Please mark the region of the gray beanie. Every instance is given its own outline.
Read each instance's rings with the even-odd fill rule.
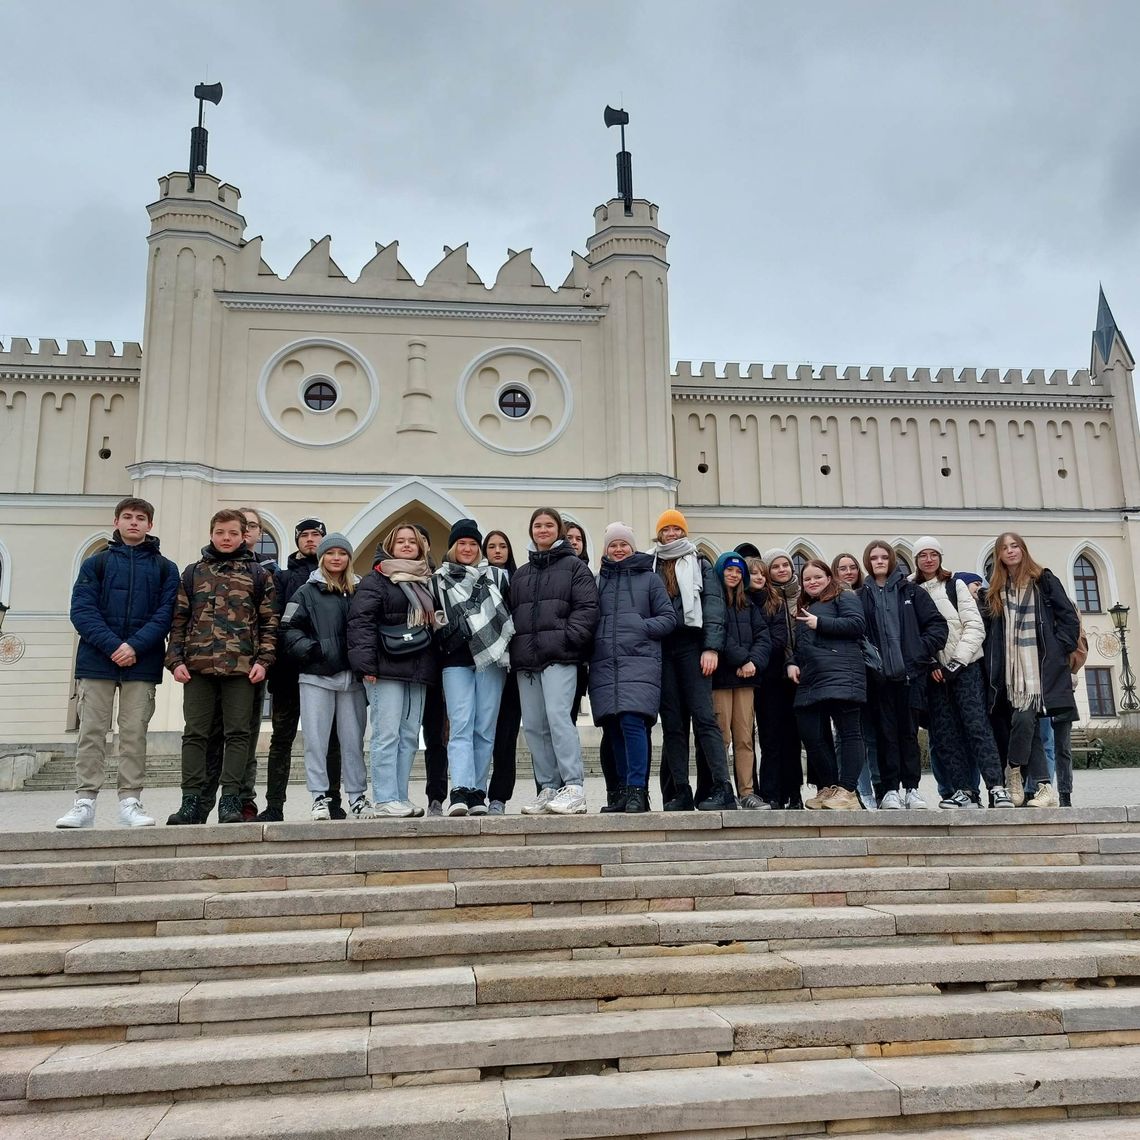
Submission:
[[[774,547],[764,552],[763,560],[770,569],[773,560],[782,556],[792,563],[792,557],[789,551],[781,547]]]
[[[354,551],[351,543],[341,532],[333,532],[325,537],[318,547],[317,552],[318,561],[326,553],[335,548],[344,549],[351,559]]]

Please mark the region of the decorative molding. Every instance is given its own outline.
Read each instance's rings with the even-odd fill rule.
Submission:
[[[506,344],[487,349],[472,360],[464,370],[456,389],[456,406],[459,419],[469,434],[488,449],[507,455],[530,455],[550,447],[563,435],[573,415],[573,392],[571,384],[562,369],[552,358],[528,346]],[[564,402],[563,414],[545,438],[537,443],[522,447],[513,447],[499,443],[483,434],[469,416],[465,402],[469,383],[479,370],[497,357],[509,354],[521,356],[538,364],[549,372],[560,386]],[[535,393],[529,384],[517,382],[531,397],[532,407],[525,420],[530,420],[536,411],[541,413],[542,409],[536,407]],[[497,391],[491,411],[509,423],[513,421],[499,410]]]
[[[110,516],[118,502],[129,492],[129,488],[121,494],[115,495],[78,494],[70,495],[54,493],[8,493],[0,494],[0,508],[12,507],[39,510],[62,508],[74,509],[78,508]]]
[[[383,486],[423,477],[400,473],[294,472],[224,469],[198,463],[154,459],[138,461],[127,466],[128,475],[135,481],[151,478],[191,479],[210,485],[271,486],[294,486],[307,488],[310,492],[323,487]],[[569,477],[528,474],[524,476],[482,476],[441,474],[431,477],[433,483],[464,491],[489,490],[511,492],[528,492],[541,488],[551,491],[570,493],[608,492],[620,489],[659,489],[673,494],[681,483],[677,478],[661,473],[623,473],[600,477]],[[16,496],[0,496],[0,507],[5,500]],[[118,499],[112,498],[106,501],[113,507]],[[75,500],[67,500],[57,505],[73,504]]]
[[[10,605],[11,589],[13,574],[13,565],[10,552],[0,537],[0,604]]]
[[[996,525],[995,536],[1003,529],[1015,529],[1011,523],[1037,524],[1044,520],[1050,523],[1071,523],[1083,528],[1098,521],[1106,525],[1119,523],[1125,514],[1121,508],[1096,508],[1060,510],[1044,508],[1034,509],[901,506],[881,507],[727,505],[678,503],[678,508],[690,519],[706,520],[718,517],[755,520],[816,518],[829,521],[850,520],[858,522],[873,520],[893,521],[896,529],[900,518],[953,521],[959,520],[974,524],[982,523]],[[986,550],[992,552],[993,540],[989,540]],[[932,533],[928,528],[917,533]]]
[[[0,382],[9,381],[33,384],[43,384],[63,382],[90,385],[107,384],[137,386],[141,369],[136,369],[131,373],[110,374],[102,373],[96,375],[71,371],[54,371],[49,368],[37,369],[5,366],[0,362]]]
[[[293,312],[311,314],[356,315],[477,320],[491,319],[536,322],[571,323],[597,323],[607,310],[602,306],[532,306],[498,303],[490,301],[453,302],[319,296],[258,293],[235,293],[218,290],[215,294],[224,307],[231,310],[266,312]]]
[[[838,391],[825,394],[794,389],[784,392],[748,392],[737,390],[729,392],[712,392],[674,387],[670,395],[673,402],[691,401],[701,403],[804,405],[883,406],[1013,408],[1023,411],[1053,409],[1069,411],[1093,407],[1106,414],[1113,414],[1112,396],[1099,394],[1065,399],[1037,399],[1033,392],[1024,392],[1021,398],[1012,399],[1005,395],[986,398],[981,394],[961,396],[951,390],[944,393],[918,396],[907,393],[874,395],[859,395]]]

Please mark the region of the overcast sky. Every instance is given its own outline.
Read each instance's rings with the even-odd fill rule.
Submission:
[[[559,284],[591,232],[593,206],[613,195],[618,134],[601,123],[606,102],[628,108],[636,195],[656,201],[669,241],[672,356],[696,360],[1069,368],[1086,367],[1100,281],[1124,333],[1140,346],[1140,3],[1126,2],[715,2],[338,2],[6,0],[0,14],[5,59],[0,78],[4,178],[0,179],[0,335],[140,339],[148,204],[160,175],[186,166],[195,81],[223,81],[223,104],[207,108],[211,171],[241,189],[248,236],[263,235],[265,260],[284,277],[314,239],[331,232],[334,257],[351,278],[381,243],[399,239],[401,259],[419,281],[443,253],[468,240],[472,265],[491,282],[510,248],[530,247],[549,284]]]

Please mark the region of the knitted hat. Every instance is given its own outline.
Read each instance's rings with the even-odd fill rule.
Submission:
[[[655,530],[655,534],[659,534],[664,527],[671,526],[681,527],[687,537],[688,533],[688,525],[684,515],[679,510],[673,509],[668,509],[662,513],[657,521]]]
[[[606,553],[611,542],[623,538],[635,552],[637,547],[633,529],[622,521],[614,521],[605,528],[603,539],[603,553]]]
[[[987,585],[986,581],[982,576],[972,572],[958,572],[953,575],[954,579],[959,580],[968,585],[975,583],[979,583],[984,589]]]
[[[325,537],[317,548],[317,554],[318,560],[325,554],[333,549],[343,549],[351,558],[353,554],[353,546],[341,532],[334,532]]]
[[[301,532],[308,530],[317,530],[323,535],[327,534],[326,526],[322,520],[314,517],[308,517],[299,521],[296,526],[294,534],[295,542],[299,539]]]
[[[463,518],[456,521],[451,528],[448,541],[448,548],[452,547],[458,541],[463,538],[474,540],[481,548],[483,539],[475,520],[468,518]]]
[[[744,578],[748,578],[749,574],[747,565],[741,555],[733,551],[721,554],[716,561],[715,570],[718,577],[723,578],[724,571],[730,567],[736,567]]]
[[[941,557],[943,554],[943,548],[939,540],[931,536],[921,536],[915,542],[913,548],[916,557],[924,550],[932,550],[938,553]]]
[[[766,565],[770,568],[775,558],[784,557],[791,563],[793,558],[787,549],[780,547],[774,547],[764,552],[762,557]]]

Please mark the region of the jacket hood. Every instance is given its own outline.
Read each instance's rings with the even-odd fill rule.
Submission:
[[[604,556],[600,568],[600,574],[607,576],[627,573],[654,572],[654,564],[653,555],[646,553],[636,553],[619,562],[615,562]]]
[[[256,561],[255,557],[251,551],[244,546],[229,554],[218,551],[211,542],[201,549],[202,560],[219,563],[228,562]]]
[[[142,543],[137,545],[134,549],[147,550],[157,553],[160,547],[159,537],[148,534],[144,538]],[[108,549],[127,550],[132,549],[122,539],[116,529],[108,543]]]
[[[578,556],[565,540],[559,539],[547,551],[540,551],[534,548],[533,543],[528,543],[528,554],[531,564],[540,566],[547,565],[564,557],[578,558]]]
[[[317,558],[315,554],[309,555],[301,554],[298,550],[289,555],[286,566],[287,570],[292,571],[307,565],[314,569],[317,565]]]

